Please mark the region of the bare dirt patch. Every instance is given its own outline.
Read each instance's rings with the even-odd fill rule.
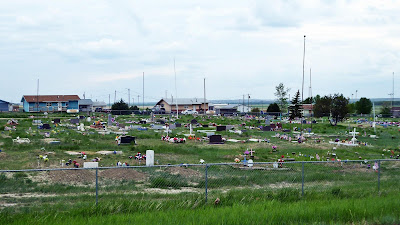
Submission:
[[[99,174],[99,177],[103,177],[107,179],[116,180],[129,180],[142,181],[146,179],[147,175],[147,174],[137,171],[133,169],[127,168],[123,168],[119,169],[111,169],[101,170]]]
[[[45,180],[48,180],[55,183],[72,184],[87,184],[95,182],[95,175],[94,171],[84,170],[65,170],[61,171],[49,171],[43,174]]]
[[[189,168],[179,167],[168,167],[165,171],[170,173],[174,175],[180,175],[184,177],[195,177],[204,176],[200,172]]]
[[[4,152],[0,152],[0,159],[6,159],[7,158],[7,154]]]

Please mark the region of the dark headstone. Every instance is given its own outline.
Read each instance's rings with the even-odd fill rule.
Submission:
[[[51,129],[50,125],[48,124],[43,124],[42,128],[45,129]]]
[[[161,124],[165,124],[165,121],[161,120],[158,122]]]
[[[191,119],[191,124],[197,124],[199,122],[195,119],[193,119],[192,121]]]
[[[85,119],[85,116],[79,116],[80,121],[81,120]]]
[[[290,132],[290,129],[284,129],[281,131],[286,132]]]
[[[263,126],[262,131],[271,131],[271,126]]]
[[[77,124],[81,121],[78,119],[70,119],[70,123],[73,124]]]
[[[205,124],[203,125],[201,126],[203,127],[209,127],[209,125]]]
[[[135,142],[135,138],[137,137],[131,136],[121,136],[121,144],[130,144],[131,142]]]
[[[176,128],[177,127],[181,127],[181,124],[179,123],[175,123]]]
[[[146,124],[146,121],[145,120],[141,120],[140,123],[141,124]]]
[[[53,122],[56,124],[58,124],[62,121],[59,119],[53,119]]]
[[[270,124],[271,129],[275,129],[276,127],[276,125],[274,124]]]
[[[226,126],[217,126],[216,129],[216,131],[226,131]]]
[[[118,124],[118,127],[121,128],[125,128],[125,124]]]
[[[282,124],[281,123],[277,123],[277,127],[278,129],[282,129]]]
[[[209,138],[209,143],[212,144],[223,144],[222,137],[221,135],[211,135]]]

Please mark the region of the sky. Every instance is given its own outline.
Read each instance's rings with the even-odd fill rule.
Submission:
[[[0,99],[18,103],[23,95],[36,95],[38,79],[40,95],[76,94],[99,101],[113,102],[114,98],[128,100],[128,89],[130,89],[130,103],[143,102],[143,72],[144,76],[144,102],[155,102],[166,96],[184,98],[203,97],[204,78],[206,82],[206,99],[241,99],[243,95],[250,95],[252,99],[275,99],[275,87],[282,82],[289,89],[292,97],[298,89],[302,93],[303,55],[305,49],[303,98],[309,97],[310,75],[311,69],[312,94],[326,95],[340,93],[349,98],[361,97],[374,98],[388,98],[391,93],[394,73],[394,96],[400,98],[400,1],[360,0],[321,1],[301,0],[224,0],[179,1],[149,0],[145,1],[61,0],[2,0],[0,10],[0,58],[1,62]],[[176,74],[176,87],[175,82],[174,61]]]

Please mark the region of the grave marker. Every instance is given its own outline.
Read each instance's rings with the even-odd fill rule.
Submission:
[[[146,150],[146,166],[154,166],[154,150]]]

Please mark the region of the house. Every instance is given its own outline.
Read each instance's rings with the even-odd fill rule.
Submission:
[[[93,102],[92,108],[92,112],[99,112],[107,108],[107,104],[105,102],[101,101],[100,102],[96,101],[97,102]]]
[[[391,110],[392,116],[396,118],[400,117],[400,107],[392,107]]]
[[[216,114],[220,114],[222,115],[227,114],[242,113],[246,113],[251,112],[251,107],[239,104],[214,104],[213,106]]]
[[[79,112],[92,112],[93,102],[91,99],[82,99],[78,100],[78,102]]]
[[[308,117],[313,116],[313,104],[303,104],[301,107],[302,116],[304,117]]]
[[[191,109],[195,111],[203,111],[204,109],[208,110],[208,104],[209,104],[207,100],[206,99],[205,103],[203,98],[177,98],[179,99],[173,98],[167,98],[159,100],[154,107],[155,108],[159,110],[164,111],[167,113],[175,112],[177,111],[176,104],[178,105],[178,112],[181,112],[187,109]]]
[[[78,102],[80,99],[78,95],[24,95],[21,100],[23,107],[23,112],[65,112],[69,109],[78,110],[79,108]]]
[[[12,104],[9,102],[2,100],[0,100],[0,112],[7,112],[12,111]]]

